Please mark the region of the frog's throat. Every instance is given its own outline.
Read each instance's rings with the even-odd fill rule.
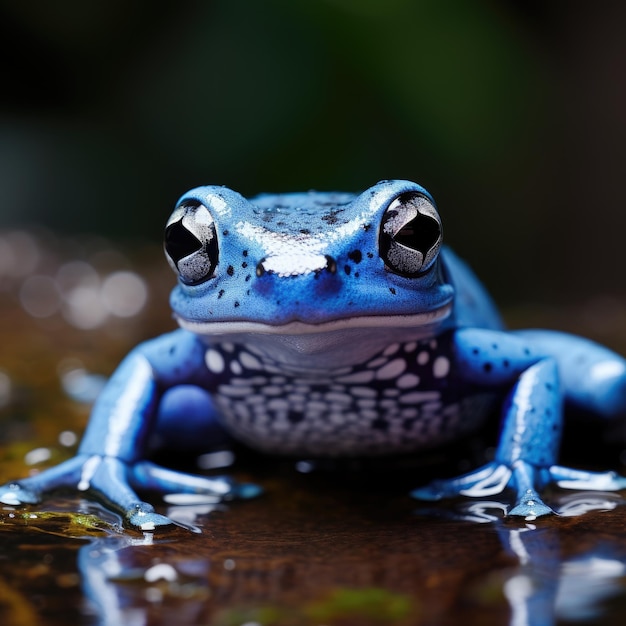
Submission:
[[[296,320],[283,324],[272,324],[255,321],[242,320],[222,321],[195,321],[186,319],[178,315],[175,316],[180,327],[199,335],[248,334],[283,335],[303,335],[328,333],[342,330],[376,328],[413,328],[430,327],[439,323],[447,318],[452,310],[452,301],[433,310],[414,314],[400,315],[382,315],[360,316],[338,319],[315,324]]]

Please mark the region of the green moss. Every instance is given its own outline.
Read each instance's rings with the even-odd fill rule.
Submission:
[[[113,525],[104,521],[95,515],[71,512],[12,510],[0,512],[0,525],[15,531],[20,527],[26,527],[32,530],[65,537],[92,537],[110,534],[116,529]]]
[[[305,603],[300,607],[278,606],[267,606],[254,608],[229,610],[219,615],[215,622],[219,626],[237,626],[243,623],[254,623],[263,626],[280,626],[297,623],[303,626],[314,625],[322,623],[328,626],[357,623],[363,626],[401,626],[414,619],[419,610],[414,599],[405,595],[378,588],[339,588],[316,600]]]
[[[370,623],[395,624],[400,622],[414,611],[413,602],[408,596],[394,593],[384,589],[375,588],[351,589],[347,588],[334,590],[328,597],[309,606],[305,612],[315,621],[332,621],[337,619],[360,618]]]

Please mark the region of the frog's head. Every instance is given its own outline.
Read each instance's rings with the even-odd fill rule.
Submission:
[[[300,336],[356,329],[398,332],[398,328],[418,330],[438,325],[449,315],[454,289],[446,282],[439,258],[442,241],[441,221],[429,192],[409,181],[383,181],[361,194],[308,192],[258,196],[249,200],[224,187],[209,186],[193,189],[182,197],[167,224],[165,235],[166,257],[179,278],[170,302],[180,325],[201,335],[246,334]]]

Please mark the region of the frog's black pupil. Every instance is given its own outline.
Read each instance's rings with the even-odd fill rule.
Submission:
[[[203,244],[188,230],[184,227],[181,219],[168,226],[165,233],[165,247],[172,260],[176,263],[181,259],[201,249]]]
[[[421,252],[425,255],[437,242],[440,236],[440,227],[438,222],[429,216],[419,214],[401,228],[393,238],[398,243],[410,248]]]

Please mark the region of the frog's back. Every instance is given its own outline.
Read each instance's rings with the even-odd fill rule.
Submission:
[[[443,264],[443,270],[446,275],[446,281],[453,285],[455,293],[454,318],[454,326],[459,327],[473,327],[493,329],[503,329],[504,325],[497,309],[491,297],[486,289],[469,266],[448,247],[444,247],[441,253]]]

